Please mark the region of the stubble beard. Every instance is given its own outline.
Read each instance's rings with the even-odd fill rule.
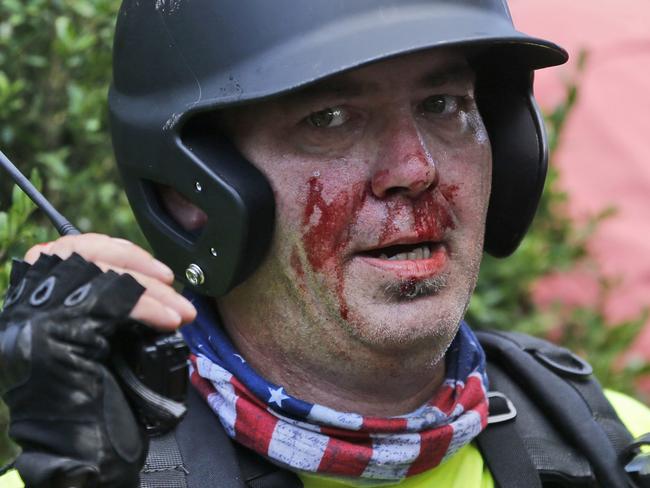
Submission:
[[[392,303],[399,302],[405,302],[412,301],[421,297],[432,296],[441,292],[448,285],[448,276],[445,274],[425,279],[409,279],[391,282],[384,286],[383,291],[387,301]]]

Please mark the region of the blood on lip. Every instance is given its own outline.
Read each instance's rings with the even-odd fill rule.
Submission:
[[[392,200],[387,202],[386,211],[386,217],[382,223],[382,227],[379,238],[380,245],[387,242],[391,237],[397,234],[400,230],[397,224],[397,219],[405,205],[405,202],[401,199],[397,200]]]
[[[431,236],[442,236],[446,231],[455,227],[453,219],[448,208],[436,201],[436,194],[432,192],[428,192],[423,194],[421,198],[414,202],[413,209],[413,214],[415,230],[419,238],[424,239],[431,239]]]
[[[455,227],[454,221],[448,206],[441,203],[434,192],[425,192],[416,199],[408,200],[401,198],[387,202],[387,211],[377,245],[378,248],[394,245],[397,240],[399,244],[399,237],[403,232],[396,224],[396,218],[406,209],[411,211],[415,232],[417,239],[423,242],[437,241],[441,239],[448,230]]]

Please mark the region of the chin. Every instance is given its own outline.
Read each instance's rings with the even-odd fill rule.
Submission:
[[[430,348],[435,355],[439,357],[444,353],[455,336],[464,314],[466,298],[461,305],[454,301],[450,304],[445,290],[432,295],[394,299],[386,303],[350,303],[348,327],[357,340],[374,349],[395,350],[402,352]]]

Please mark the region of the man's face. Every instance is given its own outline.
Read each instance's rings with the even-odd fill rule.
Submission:
[[[454,335],[474,287],[480,262],[491,177],[491,152],[488,137],[475,103],[473,74],[461,52],[434,50],[391,59],[330,78],[308,88],[272,100],[229,110],[223,114],[223,125],[243,154],[267,176],[275,192],[277,217],[273,246],[258,272],[218,303],[229,320],[248,307],[258,309],[261,330],[293,323],[294,327],[287,337],[312,342],[314,347],[355,343],[378,349],[407,349],[417,343],[438,346],[442,355]]]

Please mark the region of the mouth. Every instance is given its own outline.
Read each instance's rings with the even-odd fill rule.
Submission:
[[[415,260],[429,259],[436,251],[441,244],[436,242],[421,242],[412,244],[399,244],[383,248],[375,249],[365,252],[359,253],[363,256],[392,261]]]
[[[366,251],[357,254],[361,261],[385,272],[390,273],[401,279],[424,279],[433,277],[442,273],[449,259],[449,250],[446,243],[435,241],[406,244],[398,244]]]

